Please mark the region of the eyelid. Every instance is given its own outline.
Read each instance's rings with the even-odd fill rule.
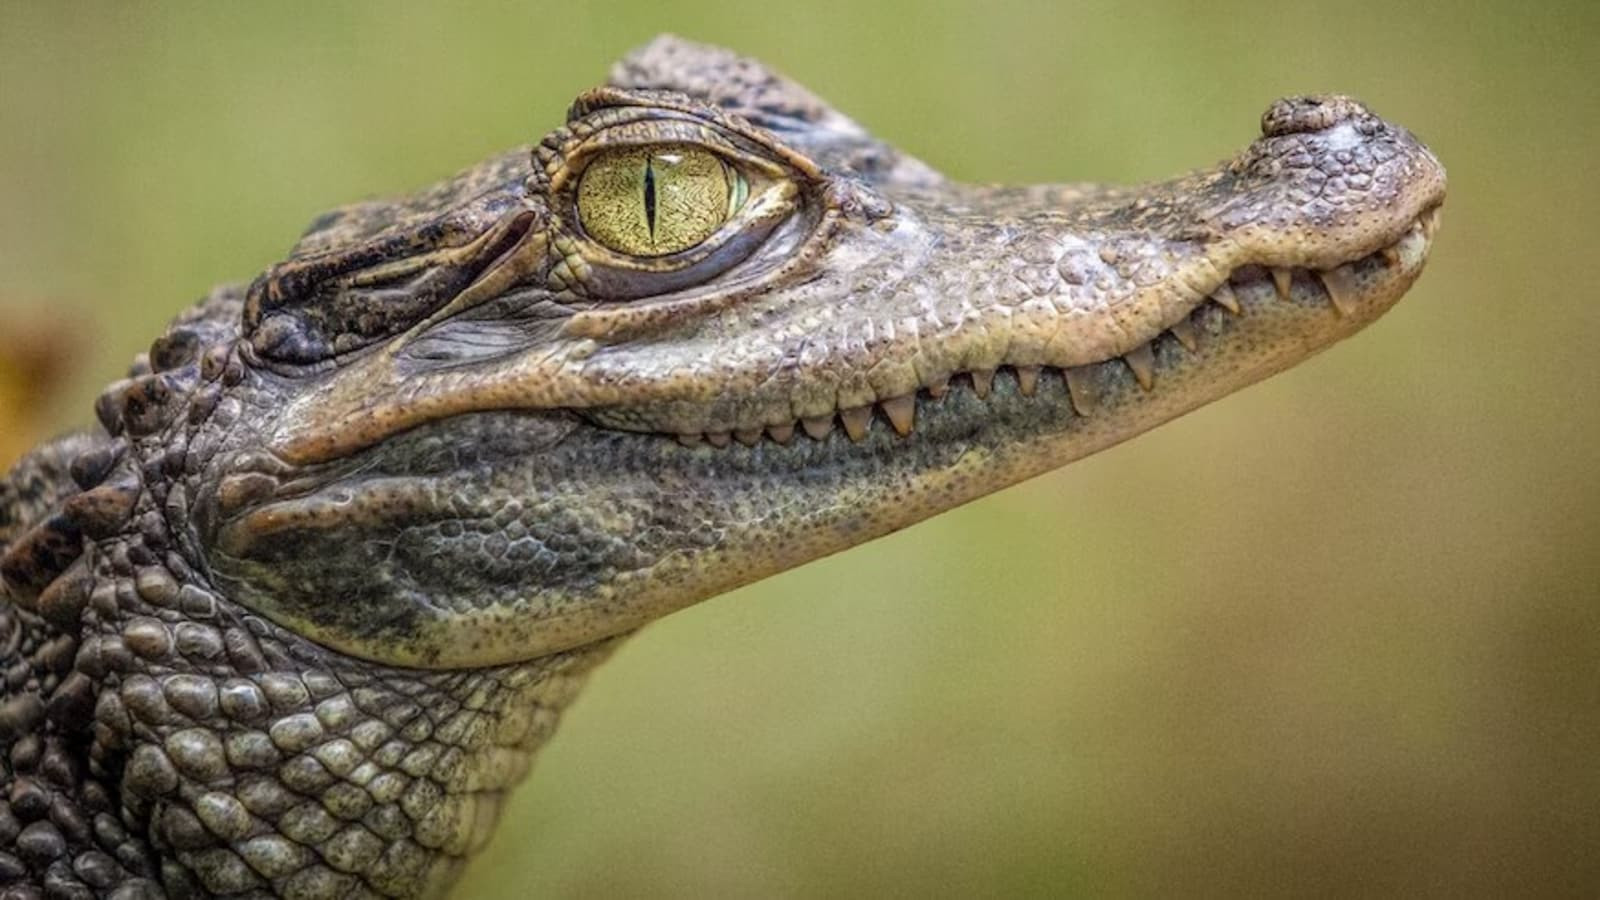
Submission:
[[[549,190],[553,193],[569,192],[594,158],[612,150],[676,144],[695,145],[718,155],[748,178],[754,172],[767,179],[789,178],[809,173],[798,172],[754,146],[740,146],[747,141],[705,121],[666,115],[659,119],[615,125],[598,129],[566,152],[562,166],[550,175]]]

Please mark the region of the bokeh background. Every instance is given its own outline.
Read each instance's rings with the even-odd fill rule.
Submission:
[[[1212,162],[1252,139],[1267,101],[1293,92],[1349,91],[1424,137],[1449,167],[1452,188],[1433,262],[1410,296],[1374,328],[1319,358],[1124,446],[891,537],[712,601],[651,627],[596,676],[464,884],[461,897],[1243,893],[1594,895],[1600,888],[1600,296],[1597,284],[1600,7],[1592,3],[997,3],[705,2],[409,4],[0,3],[0,462],[46,432],[90,420],[90,401],[179,307],[221,280],[246,279],[278,257],[315,213],[340,202],[416,188],[505,147],[538,139],[619,54],[663,29],[734,46],[792,74],[878,133],[954,176],[975,180],[1145,180]]]

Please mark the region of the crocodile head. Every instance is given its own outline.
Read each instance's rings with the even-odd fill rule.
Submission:
[[[1140,187],[958,185],[882,143],[796,85],[729,53],[664,37],[628,59],[549,136],[406,199],[349,206],[319,219],[286,259],[245,288],[225,286],[183,315],[96,408],[107,431],[42,446],[0,482],[0,755],[0,884],[197,895],[268,891],[301,896],[439,894],[492,831],[500,806],[587,672],[625,632],[704,597],[885,533],[1115,443],[1297,362],[1377,319],[1420,275],[1445,189],[1442,167],[1413,137],[1346,97],[1295,98],[1271,104],[1255,141],[1213,169]]]
[[[991,188],[954,183],[873,137],[800,87],[730,53],[663,37],[618,65],[608,86],[582,95],[553,134],[404,201],[356,205],[326,216],[249,290],[240,339],[211,365],[231,404],[201,473],[195,545],[236,601],[326,645],[360,657],[407,666],[458,667],[528,659],[617,635],[708,596],[884,534],[1115,443],[1302,360],[1378,318],[1412,285],[1426,260],[1446,182],[1440,163],[1410,134],[1345,96],[1287,98],[1269,105],[1253,143],[1214,168],[1134,188],[1073,184]]]

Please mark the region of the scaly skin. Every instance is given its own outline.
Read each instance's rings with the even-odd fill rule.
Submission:
[[[4,779],[0,810],[0,894],[352,896],[440,895],[493,830],[499,807],[591,667],[645,622],[719,592],[886,533],[1120,441],[1293,364],[1378,318],[1421,273],[1444,194],[1443,168],[1412,136],[1344,97],[1296,98],[1271,105],[1259,140],[1217,168],[1138,188],[1068,185],[1000,189],[957,185],[882,143],[796,85],[727,52],[662,37],[616,67],[609,86],[580,96],[563,129],[407,199],[350,206],[320,218],[285,260],[247,287],[222,287],[182,316],[96,407],[103,429],[41,446],[0,483]],[[667,257],[629,258],[585,235],[573,203],[582,168],[604,148],[632,143],[704,146],[749,178],[750,199],[704,244]]]

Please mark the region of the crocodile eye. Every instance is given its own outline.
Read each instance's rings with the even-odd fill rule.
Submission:
[[[715,153],[685,143],[613,149],[600,154],[585,168],[576,192],[579,219],[590,236],[613,251],[641,257],[664,256],[692,248],[706,240],[740,208],[748,194],[748,186],[741,174]]]

